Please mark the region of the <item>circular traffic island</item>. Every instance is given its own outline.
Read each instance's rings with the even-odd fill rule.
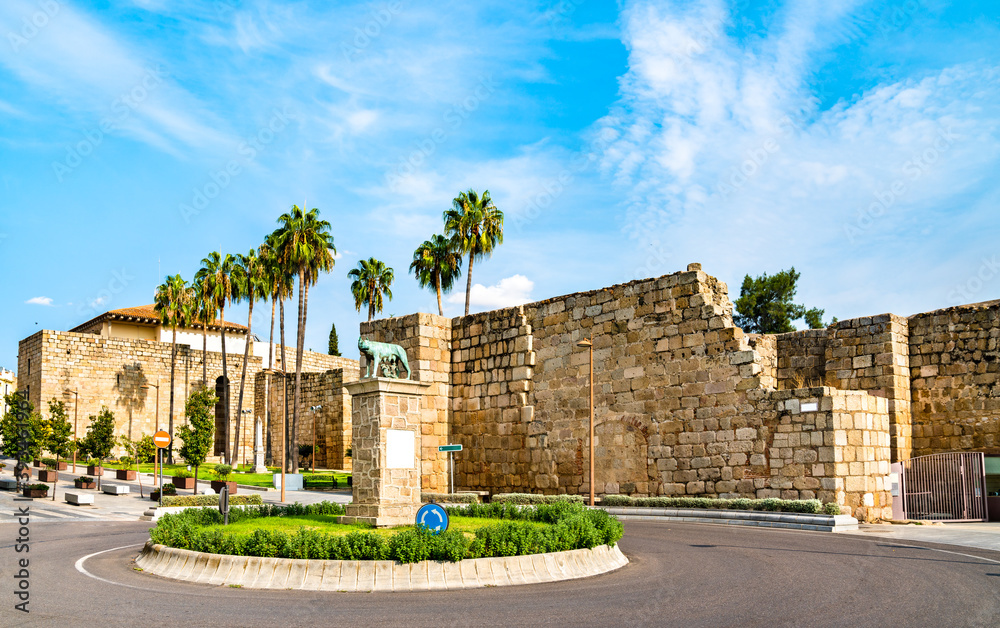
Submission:
[[[531,507],[498,504],[446,507],[448,527],[419,525],[375,529],[361,524],[342,524],[337,521],[344,512],[342,505],[325,502],[316,505],[254,506],[230,510],[228,526],[216,508],[194,508],[160,518],[136,563],[146,573],[192,582],[250,588],[337,591],[409,591],[468,588],[550,582],[592,576],[618,569],[629,562],[616,545],[624,530],[615,516],[574,503],[543,504]]]

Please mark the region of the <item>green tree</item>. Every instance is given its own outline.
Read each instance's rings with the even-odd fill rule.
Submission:
[[[357,311],[361,311],[362,306],[366,305],[368,309],[368,321],[370,322],[376,312],[381,312],[383,308],[383,297],[392,300],[391,285],[394,279],[394,270],[373,257],[367,260],[360,260],[357,267],[351,270],[348,275],[353,281],[351,287]]]
[[[185,327],[189,324],[194,306],[194,297],[193,290],[180,275],[168,276],[164,283],[157,287],[154,302],[155,309],[158,313],[163,324],[170,326],[172,331],[171,363],[168,420],[168,432],[173,439],[174,433],[175,381],[175,366],[177,351],[177,343],[176,336],[178,326]],[[172,463],[172,451],[168,451],[168,462]]]
[[[44,437],[44,423],[39,413],[35,412],[32,404],[28,401],[23,393],[13,392],[4,397],[8,409],[0,420],[0,434],[2,438],[0,445],[0,453],[7,457],[22,461],[30,461],[38,458],[45,444]],[[26,410],[29,419],[22,424],[22,416],[15,410],[22,402],[26,404]]]
[[[319,218],[319,210],[315,208],[305,211],[294,205],[289,212],[279,217],[278,251],[281,264],[298,275],[298,298],[297,344],[291,437],[289,462],[292,469],[297,468],[297,430],[301,392],[301,376],[308,303],[308,288],[316,282],[320,273],[331,271],[335,263],[334,255],[336,251],[333,236],[329,233],[330,223]]]
[[[414,251],[409,271],[414,274],[421,288],[432,287],[436,292],[439,315],[443,316],[442,297],[442,292],[449,292],[460,275],[462,262],[461,253],[456,247],[455,242],[436,233],[431,239],[424,242]]]
[[[50,417],[47,422],[45,449],[55,455],[58,463],[62,458],[68,457],[73,451],[75,444],[71,438],[72,426],[68,418],[64,403],[54,398],[48,402]]]
[[[328,348],[328,354],[332,356],[340,356],[341,354],[339,351],[339,343],[335,323],[331,324],[331,330],[329,335]]]
[[[469,315],[473,264],[475,260],[490,256],[495,248],[503,242],[503,225],[504,215],[493,203],[488,190],[480,197],[475,190],[470,189],[453,200],[453,208],[444,212],[445,230],[446,235],[451,238],[456,248],[463,254],[468,254],[467,281],[465,308],[465,315]]]
[[[280,228],[265,237],[265,241],[259,248],[259,254],[268,269],[267,279],[269,295],[271,299],[271,314],[268,365],[269,370],[274,370],[274,339],[275,305],[279,306],[280,334],[279,342],[281,353],[280,360],[282,373],[286,373],[285,328],[284,302],[294,291],[294,270],[282,262],[279,249],[281,232]],[[290,431],[287,422],[289,399],[287,393],[287,377],[283,377],[282,381],[285,410],[283,419],[286,423],[283,430],[286,442],[282,443],[286,465],[291,462],[290,447]],[[268,399],[267,408],[271,407]],[[270,392],[270,384],[267,391]]]
[[[179,438],[183,441],[179,452],[181,457],[189,464],[195,467],[195,485],[194,494],[197,494],[197,486],[198,468],[204,463],[213,444],[213,437],[215,428],[214,415],[214,407],[218,400],[214,393],[210,389],[205,388],[191,394],[186,403],[185,410],[187,422],[179,431]]]
[[[740,296],[734,304],[737,314],[733,321],[747,333],[781,333],[794,331],[793,320],[804,319],[811,329],[825,327],[822,321],[824,310],[816,308],[807,309],[804,305],[793,303],[800,274],[792,266],[787,272],[783,270],[771,276],[763,274],[755,279],[746,274],[742,284]]]
[[[255,302],[267,294],[266,276],[267,272],[264,262],[257,254],[256,250],[250,249],[246,255],[238,255],[232,277],[234,302],[246,301],[248,305],[248,319],[239,390],[235,430],[236,437],[233,442],[230,460],[235,462],[238,458],[238,450],[240,443],[241,425],[245,386],[250,348],[252,344],[252,319]]]
[[[227,446],[230,429],[230,402],[225,329],[225,307],[231,303],[233,299],[232,277],[236,260],[231,254],[222,255],[214,251],[202,260],[202,268],[196,273],[196,279],[207,280],[208,291],[219,313],[220,323],[222,366],[224,386],[224,396],[222,400],[224,433],[222,442]],[[223,457],[228,463],[228,447],[223,446]]]
[[[103,466],[103,461],[109,457],[116,443],[115,432],[116,423],[114,415],[106,406],[102,406],[99,413],[88,417],[89,423],[85,440],[85,447],[90,456],[98,460],[98,466]],[[99,475],[98,480],[98,488],[100,488],[101,479]]]

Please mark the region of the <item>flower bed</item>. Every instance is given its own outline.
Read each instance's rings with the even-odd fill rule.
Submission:
[[[564,502],[584,504],[584,497],[581,495],[570,495],[566,494],[558,495],[551,495],[524,493],[503,493],[494,495],[490,501],[494,503],[507,503],[523,505],[563,503]]]
[[[561,503],[527,508],[509,504],[497,504],[447,508],[451,517],[479,517],[497,520],[468,534],[452,529],[435,536],[423,528],[412,526],[401,527],[390,536],[367,530],[355,530],[342,535],[301,527],[294,533],[259,528],[247,533],[227,533],[224,529],[209,527],[222,523],[221,515],[213,508],[192,509],[176,514],[164,515],[150,533],[151,542],[171,547],[209,553],[248,556],[334,560],[391,560],[406,563],[434,560],[455,562],[461,559],[526,555],[614,545],[622,537],[622,525],[616,518],[601,510],[590,510],[579,504]],[[327,502],[313,505],[262,506],[230,511],[230,523],[260,518],[305,515],[343,515],[343,507]]]
[[[841,514],[839,505],[831,503],[825,505],[818,500],[784,500],[776,498],[755,499],[743,498],[728,499],[685,497],[632,497],[624,495],[605,495],[600,504],[607,507],[633,507],[744,510],[814,514],[824,513],[830,515],[837,515]]]
[[[203,507],[214,506],[218,507],[219,501],[219,495],[198,495],[176,496],[169,496],[165,494],[163,500],[163,507],[187,506],[199,506]],[[229,498],[230,505],[263,505],[263,499],[258,493],[253,495],[235,495]]]

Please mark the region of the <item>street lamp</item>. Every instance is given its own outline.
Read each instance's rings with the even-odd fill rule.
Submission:
[[[317,422],[316,424],[317,411],[321,409],[323,405],[317,405],[315,406],[311,406],[310,409],[313,413],[313,447],[312,451],[311,458],[312,473],[315,473],[316,440],[316,430]]]
[[[64,393],[71,393],[75,395],[74,408],[74,439],[73,462],[73,473],[76,474],[76,460],[78,444],[77,428],[78,418],[78,390],[73,390],[65,389]]]
[[[283,388],[284,392],[284,409],[281,434],[281,478],[280,499],[281,503],[285,503],[285,488],[286,484],[285,480],[286,448],[286,440],[285,429],[287,422],[287,373],[282,371],[281,374],[283,377],[284,384]],[[261,371],[269,376],[274,375],[280,372],[270,368]]]
[[[590,490],[589,505],[594,508],[595,502],[595,464],[594,457],[595,453],[594,436],[594,390],[593,367],[593,344],[592,339],[583,339],[576,343],[578,347],[589,349],[589,386],[590,400],[589,405],[590,411],[589,428],[590,450],[589,481]]]
[[[160,386],[158,380],[156,384],[146,383],[140,386],[140,389],[145,390],[152,388],[156,388],[155,415],[155,429],[158,430],[160,429],[158,414],[159,402],[159,390]],[[154,467],[153,471],[154,481],[162,475],[162,462],[161,464],[160,475],[157,474],[157,460],[160,456],[156,456],[154,459]],[[172,454],[168,451],[168,460],[172,459]],[[157,481],[156,486],[162,489]],[[138,470],[138,459],[136,465]]]
[[[245,453],[246,433],[245,435],[247,424],[247,415],[251,414],[252,410],[250,409],[243,409],[240,414],[244,415],[243,420],[243,427],[241,437],[240,452],[244,458],[244,463],[247,464],[248,462]],[[237,462],[237,468],[238,466],[238,460]]]

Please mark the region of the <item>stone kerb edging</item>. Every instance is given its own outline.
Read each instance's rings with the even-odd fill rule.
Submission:
[[[730,525],[755,526],[833,532],[858,530],[858,520],[849,515],[837,515],[773,512],[728,510],[639,507],[603,507],[608,512],[623,520],[658,520],[669,519],[674,521],[697,522]]]
[[[351,561],[269,558],[208,554],[147,543],[135,563],[145,571],[168,578],[212,585],[237,585],[245,588],[359,592],[441,590],[542,583],[587,577],[609,572],[624,566],[629,562],[617,545],[550,553],[510,557],[467,559],[455,563],[434,561],[403,564],[392,561]]]

